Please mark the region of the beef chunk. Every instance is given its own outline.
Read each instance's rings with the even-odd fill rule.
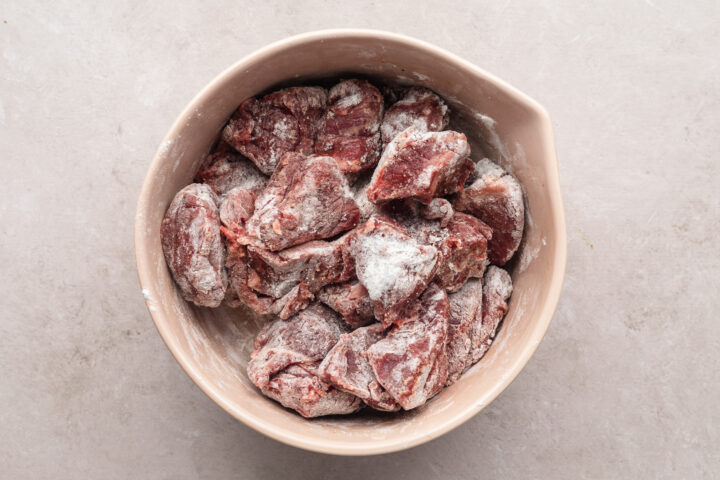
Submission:
[[[442,287],[452,292],[457,290],[471,277],[482,277],[488,262],[486,253],[487,245],[492,233],[488,226],[473,216],[460,213],[456,213],[451,219],[447,226],[447,237],[438,247],[442,259],[439,263],[435,281]]]
[[[464,134],[451,131],[439,132],[423,132],[414,127],[410,127],[395,137],[386,148],[378,165],[366,193],[369,200],[374,203],[403,198],[413,198],[423,203],[429,203],[434,197],[446,195],[461,190],[474,165],[469,158],[470,148]]]
[[[334,414],[350,413],[360,408],[361,402],[353,396],[336,390],[318,378],[317,371],[320,362],[346,331],[343,323],[334,311],[318,304],[315,304],[286,321],[277,320],[265,326],[256,337],[254,348],[247,370],[250,380],[267,395],[289,408],[293,408],[306,417]]]
[[[254,192],[241,187],[236,187],[227,192],[220,203],[219,212],[219,217],[222,224],[227,228],[235,229],[241,228],[252,215],[254,211],[254,207],[256,196]]]
[[[358,207],[353,199],[346,180],[339,170],[336,163],[332,158],[320,156],[307,157],[291,153],[284,156],[265,190],[256,201],[254,214],[248,221],[244,230],[240,236],[241,241],[274,251],[280,250],[314,240],[328,238],[356,226],[360,215]]]
[[[507,301],[512,293],[512,281],[510,275],[504,270],[495,266],[489,266],[483,280],[483,294],[482,317],[476,317],[472,327],[472,363],[476,362],[486,353],[494,338],[498,326],[508,309]]]
[[[264,175],[249,161],[236,153],[222,150],[208,155],[202,164],[195,177],[195,182],[208,184],[218,196],[222,196],[234,188],[242,188],[257,194],[265,188],[268,178]]]
[[[426,400],[441,390],[447,380],[447,367],[446,348],[449,314],[449,304],[447,294],[433,283],[426,291],[419,300],[420,305],[418,318],[394,327],[388,332],[387,336],[370,346],[367,351],[367,358],[379,383],[404,409],[408,410],[424,404]]]
[[[249,286],[259,293],[277,298],[281,297],[297,284],[302,283],[306,284],[312,292],[316,292],[322,287],[328,284],[346,281],[352,276],[352,269],[344,262],[342,252],[344,239],[335,242],[319,241],[313,241],[301,245],[277,252],[272,252],[268,250],[252,246],[248,246],[250,275]]]
[[[201,306],[218,307],[224,298],[228,284],[228,278],[225,269],[226,250],[222,240],[217,196],[209,186],[201,184],[191,184],[179,191],[169,206],[161,225],[161,242],[166,262],[185,299]]]
[[[319,289],[328,284],[348,281],[354,274],[352,263],[347,263],[343,255],[345,239],[341,238],[333,242],[313,241],[278,252],[272,252],[268,250],[252,246],[247,247],[247,286],[256,293],[278,299],[275,306],[271,311],[276,312],[282,318],[287,318],[306,306],[312,300]]]
[[[459,378],[462,373],[472,362],[472,328],[476,319],[481,319],[482,313],[483,284],[481,279],[470,279],[456,292],[448,295],[450,310],[447,344],[447,366],[448,376],[446,385],[451,385]]]
[[[438,253],[435,247],[420,244],[408,235],[404,228],[389,218],[375,215],[349,235],[347,252],[354,260],[357,278],[367,290],[370,298],[373,302],[375,316],[386,326],[415,318],[417,313],[417,302],[413,302],[422,292],[435,273]]]
[[[441,287],[451,292],[456,291],[471,277],[482,277],[487,263],[486,247],[492,233],[489,227],[473,216],[461,213],[453,213],[444,229],[441,221],[426,220],[410,209],[405,209],[403,213],[396,212],[394,216],[398,221],[414,239],[423,244],[434,246],[438,251],[438,264],[435,275],[434,280]]]
[[[501,266],[505,264],[512,257],[519,246],[522,237],[524,226],[524,212],[523,193],[519,183],[515,178],[487,159],[482,159],[476,166],[477,179],[461,193],[457,197],[454,202],[455,209],[473,214],[491,227],[493,231],[492,238],[489,243],[489,257],[492,263]]]
[[[384,115],[381,131],[383,143],[388,144],[399,133],[412,126],[423,132],[432,131],[438,132],[446,129],[449,124],[449,116],[448,109],[445,103],[440,97],[430,90],[422,87],[414,87],[407,90],[403,98],[392,105]]]
[[[262,390],[263,394],[273,399],[285,407],[295,410],[304,417],[311,418],[328,415],[336,415],[353,413],[362,408],[363,404],[362,400],[353,394],[342,391],[333,387],[328,383],[320,379],[317,372],[318,362],[312,364],[292,365],[275,375]]]
[[[321,87],[291,87],[267,95],[260,99],[253,97],[243,102],[233,114],[222,132],[222,139],[255,163],[264,174],[271,176],[284,153],[293,152],[308,155],[312,153],[319,123],[324,114],[327,103],[327,92]]]
[[[342,81],[330,89],[328,107],[320,126],[315,147],[317,153],[333,157],[337,162],[342,172],[347,174],[360,172],[374,167],[379,159],[381,145],[379,129],[382,119],[384,106],[382,95],[370,82],[354,79]]]
[[[339,389],[357,396],[370,406],[376,409],[386,411],[393,411],[398,410],[399,406],[389,394],[379,384],[367,358],[367,351],[369,347],[385,337],[385,330],[380,324],[376,323],[369,326],[356,329],[352,332],[341,335],[340,340],[330,351],[321,364],[319,370],[322,379]]]
[[[252,214],[254,209],[255,195],[252,191],[237,187],[228,192],[221,201],[219,211],[219,217],[222,224],[221,229],[224,236],[236,229],[242,228],[247,220]],[[238,281],[246,282],[246,253],[245,246],[226,240],[228,253],[225,266],[228,273],[229,282],[224,301],[230,307],[238,307],[244,303],[238,292]]]
[[[320,290],[317,295],[317,299],[339,313],[351,328],[356,328],[364,326],[374,321],[373,304],[365,287],[357,280],[352,280],[344,283],[329,285]]]

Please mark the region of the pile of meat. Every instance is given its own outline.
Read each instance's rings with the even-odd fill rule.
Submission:
[[[450,384],[485,354],[505,313],[512,286],[509,274],[501,268],[518,249],[524,226],[523,192],[515,178],[487,159],[472,162],[466,135],[449,129],[449,111],[444,101],[430,90],[413,87],[396,94],[394,103],[369,82],[351,78],[330,88],[292,87],[242,102],[224,127],[217,148],[203,161],[194,183],[180,190],[169,207],[160,229],[166,261],[185,299],[203,307],[244,305],[274,318],[258,334],[247,370],[249,378],[266,395],[306,417],[352,413],[366,406],[385,411],[416,408]]]

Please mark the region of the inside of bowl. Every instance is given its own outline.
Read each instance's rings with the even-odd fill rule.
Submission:
[[[280,440],[313,449],[343,453],[381,451],[385,448],[398,449],[431,438],[459,423],[495,398],[523,366],[545,331],[554,305],[547,311],[553,275],[557,275],[559,233],[555,201],[547,190],[554,185],[551,173],[555,168],[551,133],[545,117],[533,105],[457,59],[398,40],[360,36],[310,40],[270,50],[229,71],[199,95],[174,126],[153,163],[139,211],[144,228],[138,246],[139,263],[151,266],[139,270],[148,303],[159,329],[175,356],[198,384],[230,413]],[[256,332],[266,320],[243,308],[200,309],[182,300],[165,265],[160,246],[159,228],[164,212],[176,192],[189,182],[230,114],[242,100],[276,86],[355,75],[392,83],[420,85],[434,89],[450,103],[454,127],[468,135],[475,160],[486,156],[502,164],[518,177],[526,192],[527,217],[523,245],[509,267],[515,284],[509,310],[493,346],[482,360],[463,375],[462,379],[417,410],[392,414],[367,411],[358,415],[307,420],[262,396],[248,379],[245,370]]]

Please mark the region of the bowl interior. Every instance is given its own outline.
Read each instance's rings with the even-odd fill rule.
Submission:
[[[228,69],[196,97],[179,118],[160,147],[148,173],[138,207],[136,223],[136,246],[140,279],[147,302],[158,329],[176,358],[201,388],[232,415],[269,436],[300,447],[332,453],[351,454],[378,453],[402,449],[434,438],[464,421],[494,399],[519,372],[542,339],[555,307],[564,269],[565,251],[564,223],[559,194],[551,126],[542,108],[520,93],[469,64],[434,47],[399,36],[374,32],[328,32],[297,37],[269,47]],[[159,232],[162,217],[174,194],[189,182],[230,114],[242,100],[280,84],[303,83],[319,78],[344,77],[360,75],[392,83],[423,85],[436,91],[450,103],[454,125],[469,136],[475,161],[486,155],[508,168],[519,178],[526,192],[528,214],[523,244],[510,269],[515,283],[510,309],[488,354],[455,384],[417,410],[395,414],[365,413],[358,415],[307,420],[260,395],[244,373],[254,337],[264,321],[246,309],[202,309],[186,303],[176,289],[162,255]]]

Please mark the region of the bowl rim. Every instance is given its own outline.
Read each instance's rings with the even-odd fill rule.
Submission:
[[[279,429],[257,417],[248,414],[225,400],[185,358],[169,328],[169,323],[161,310],[154,311],[146,304],[158,332],[175,359],[186,373],[204,393],[228,413],[247,426],[280,442],[314,452],[338,455],[371,455],[395,452],[417,446],[439,437],[473,417],[498,397],[515,379],[537,349],[547,330],[557,307],[565,274],[567,255],[566,223],[560,188],[554,133],[550,116],[542,105],[506,82],[457,55],[422,40],[400,34],[377,30],[348,28],[320,30],[295,35],[276,41],[249,54],[233,64],[212,79],[187,105],[177,117],[160,145],[167,144],[184,124],[187,117],[193,113],[195,105],[202,102],[222,80],[245,68],[247,64],[254,63],[289,47],[330,39],[378,39],[405,44],[445,58],[445,60],[486,79],[507,94],[527,104],[540,115],[544,137],[549,139],[544,156],[551,159],[555,167],[549,169],[546,187],[556,224],[555,261],[547,298],[532,331],[532,336],[536,341],[528,342],[520,353],[508,367],[507,371],[486,395],[487,402],[475,404],[450,420],[429,430],[411,434],[404,440],[385,440],[340,444]],[[148,242],[145,236],[145,215],[153,181],[160,166],[162,151],[160,146],[154,156],[144,180],[137,204],[134,226],[134,243],[139,282],[142,290],[151,283],[153,269],[142,261],[147,256]]]

